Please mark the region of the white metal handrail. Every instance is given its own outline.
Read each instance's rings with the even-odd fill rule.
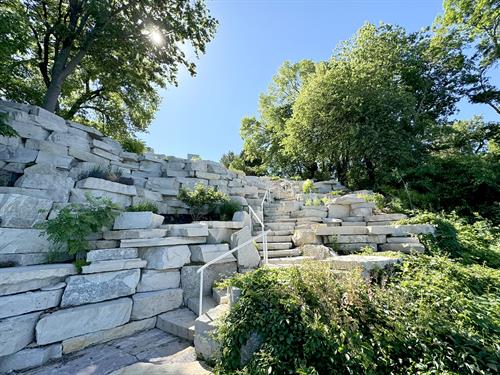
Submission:
[[[270,196],[270,189],[267,189],[265,193],[261,203],[261,208],[263,214],[264,212],[264,204],[268,196],[269,194]]]
[[[261,226],[261,228],[263,239],[263,246],[264,264],[268,264],[268,250],[267,235],[266,235],[264,222],[263,211],[262,214],[262,221],[256,213],[252,208],[253,207],[249,206],[248,205],[249,211],[256,219]]]
[[[263,237],[263,243],[267,243],[267,232],[263,231],[263,232],[240,245],[224,253],[205,264],[197,270],[197,273],[200,273],[200,287],[199,310],[199,316],[201,316],[203,312],[203,273],[206,268],[222,259],[231,254],[252,243],[261,237]]]

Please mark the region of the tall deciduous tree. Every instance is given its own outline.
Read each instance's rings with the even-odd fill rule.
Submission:
[[[5,22],[2,26],[15,23],[8,33],[0,37],[1,63],[16,67],[13,77],[7,77],[0,67],[0,73],[7,83],[2,94],[8,98],[27,101],[43,106],[47,110],[59,113],[70,119],[81,118],[92,124],[100,124],[108,134],[124,136],[133,131],[146,129],[159,103],[158,89],[169,83],[176,84],[176,77],[179,67],[183,66],[195,75],[195,65],[188,56],[188,50],[197,55],[205,52],[206,45],[213,37],[217,22],[210,15],[203,1],[177,0],[168,1],[156,0],[4,0],[0,6],[0,21]],[[15,86],[23,79],[28,81],[29,85]],[[13,41],[24,41],[14,46]]]

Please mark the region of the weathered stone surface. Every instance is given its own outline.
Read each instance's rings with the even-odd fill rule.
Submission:
[[[126,185],[115,182],[97,178],[89,177],[84,179],[77,182],[75,187],[82,189],[88,189],[108,191],[113,193],[126,195],[133,196],[137,194],[135,186],[131,185]]]
[[[210,295],[214,283],[230,276],[237,272],[237,267],[236,262],[229,262],[231,263],[214,264],[207,267],[203,273],[203,295]],[[181,268],[181,284],[184,291],[184,298],[186,301],[190,298],[195,297],[199,297],[200,289],[199,290],[200,274],[196,271],[202,266],[196,265],[188,265]]]
[[[234,253],[232,253],[236,256],[239,267],[248,268],[255,268],[259,266],[260,260],[260,256],[254,244],[255,243],[250,243]],[[250,227],[247,226],[242,229],[236,232],[231,235],[231,250],[243,244],[251,239],[251,234]]]
[[[384,234],[396,236],[403,236],[411,234],[433,234],[435,231],[435,226],[428,224],[414,224],[410,225],[394,225],[390,226],[386,225],[374,226],[367,226],[368,229],[371,234]]]
[[[121,241],[121,247],[147,247],[170,246],[193,244],[206,243],[206,237],[167,237],[165,238],[137,239],[130,239]]]
[[[9,146],[4,145],[0,144],[0,160],[7,162],[14,163],[29,163],[35,161],[38,154],[38,151],[26,148]]]
[[[178,190],[180,184],[176,180],[176,178],[153,177],[149,177],[146,183],[146,189],[158,192],[162,194],[171,195],[171,190]]]
[[[194,262],[208,263],[209,262],[229,251],[229,244],[204,244],[202,245],[190,245],[191,255],[191,261]],[[221,263],[232,262],[236,261],[235,257],[231,254],[228,255],[216,262],[217,263]]]
[[[383,214],[379,215],[374,215],[367,217],[366,216],[366,221],[370,222],[371,221],[394,221],[401,220],[407,218],[407,215],[403,214]]]
[[[138,374],[145,375],[183,375],[181,374],[190,375],[209,375],[213,373],[204,365],[197,361],[191,361],[189,362],[169,363],[161,364],[157,364],[140,362],[123,368],[112,373],[109,375],[134,375]]]
[[[360,268],[365,271],[368,271],[376,269],[382,269],[388,266],[399,262],[399,258],[395,258],[380,256],[354,255],[344,255],[346,256],[341,256],[329,258],[328,261],[332,266],[333,268],[343,270],[349,270],[353,269]]]
[[[89,251],[87,254],[87,261],[89,262],[104,261],[109,260],[132,259],[138,257],[138,250],[135,248],[112,248],[108,249],[101,249]]]
[[[216,358],[219,354],[220,347],[211,334],[221,322],[223,317],[229,310],[229,305],[220,305],[210,310],[205,314],[197,318],[195,322],[195,334],[194,343],[197,354],[202,358],[207,360]]]
[[[134,294],[140,277],[140,269],[130,270],[83,275],[71,276],[66,279],[67,285],[64,292],[61,303],[61,307],[74,306],[91,303],[98,302]]]
[[[196,316],[190,309],[186,308],[179,308],[162,314],[157,317],[157,325],[156,327],[164,331],[172,334],[176,336],[184,338],[192,342],[194,339],[194,323]]]
[[[176,270],[160,270],[146,269],[142,271],[140,282],[137,287],[137,292],[145,292],[161,290],[166,289],[178,288],[180,284],[180,271]]]
[[[129,321],[132,307],[132,300],[129,298],[123,298],[115,300],[80,306],[57,311],[53,313],[43,316],[36,325],[36,340],[39,345],[47,344],[68,339],[69,338],[116,327]]]
[[[410,253],[414,252],[421,253],[425,252],[425,246],[419,243],[413,243],[409,242],[411,243],[388,243],[380,245],[381,252],[382,251],[396,251],[406,253]]]
[[[386,241],[386,236],[384,235],[336,235],[333,242],[340,243],[338,244],[345,243],[385,243]]]
[[[299,247],[304,245],[311,244],[321,244],[321,240],[315,232],[314,230],[310,229],[296,229],[292,237],[292,240],[295,246]]]
[[[349,205],[335,204],[330,204],[326,207],[328,207],[328,217],[331,218],[341,218],[349,216],[350,210],[350,209]]]
[[[4,296],[0,297],[0,319],[12,316],[20,315],[36,311],[39,311],[58,306],[61,300],[61,296],[63,291],[62,289],[54,289],[56,290],[30,292]]]
[[[237,230],[242,229],[244,225],[242,221],[203,221],[199,223],[203,223],[207,224],[209,229],[216,228],[233,229]]]
[[[210,228],[212,229],[208,229],[208,235],[206,239],[206,242],[210,244],[229,243],[232,235],[236,230],[232,229],[224,228]]]
[[[37,312],[36,313],[32,313],[8,318],[0,320],[0,357],[14,353],[22,349],[32,341],[33,341],[36,323],[41,313]]]
[[[52,166],[63,169],[70,169],[73,163],[73,158],[68,156],[64,154],[58,154],[45,151],[39,151],[36,159],[36,163],[52,165]]]
[[[330,248],[322,245],[307,244],[300,247],[300,251],[301,251],[303,256],[309,257],[311,256],[319,260],[325,259],[330,257],[336,255]]]
[[[47,253],[50,248],[50,244],[45,236],[40,236],[41,231],[36,229],[26,229],[4,228],[0,228],[0,254],[12,254],[35,253]]]
[[[29,228],[36,224],[45,220],[52,206],[52,201],[18,194],[0,194],[0,225],[4,227],[19,228]]]
[[[138,293],[132,296],[134,302],[132,311],[131,320],[137,320],[154,316],[177,308],[181,306],[183,302],[183,290],[179,288],[177,289],[169,289],[158,291]]]
[[[92,153],[78,148],[70,147],[69,148],[69,152],[68,150],[69,155],[81,161],[88,162],[90,162],[98,164],[108,165],[110,161]]]
[[[33,189],[41,189],[45,190],[46,198],[50,199],[56,202],[67,202],[69,198],[69,193],[74,184],[74,180],[61,174],[53,173],[49,174],[33,173],[25,174],[16,181],[15,186],[17,187]]]
[[[303,218],[308,217],[306,218],[313,217],[322,218],[327,217],[328,214],[327,211],[321,209],[305,208],[299,211],[295,211],[291,213],[290,217],[295,218]]]
[[[115,220],[113,230],[128,229],[152,229],[157,228],[163,223],[164,217],[160,215],[155,214],[151,212],[122,212]]]
[[[34,290],[54,284],[63,278],[70,275],[76,274],[76,268],[71,264],[50,264],[48,265],[40,265],[17,267],[13,267],[0,269],[0,295],[19,293],[25,291]]]
[[[40,140],[45,140],[49,136],[49,132],[36,124],[24,121],[11,120],[8,124],[14,128],[22,138],[28,138]]]
[[[358,198],[356,194],[348,194],[343,196],[337,197],[332,199],[332,203],[336,204],[347,205],[358,203],[363,203],[366,201],[362,198]]]
[[[82,267],[82,273],[87,274],[104,272],[124,270],[138,268],[142,268],[146,266],[147,262],[141,259],[137,258],[127,259],[111,260],[94,262],[89,265]]]
[[[0,254],[0,263],[7,263],[11,264],[15,266],[24,266],[42,264],[47,263],[47,254],[43,253],[36,253],[32,254],[26,253],[28,254]]]
[[[4,373],[32,368],[40,366],[52,359],[60,358],[62,355],[62,348],[61,344],[53,344],[48,346],[35,348],[28,348],[13,354],[4,357],[0,357],[0,373]]]
[[[361,207],[359,208],[354,208],[356,209],[351,208],[350,212],[350,216],[365,217],[369,216],[373,214],[373,209],[368,207]]]
[[[419,239],[416,237],[387,237],[387,242],[390,243],[420,243]]]
[[[91,152],[103,158],[107,159],[111,161],[118,161],[120,160],[119,156],[101,149],[97,147],[93,147]]]
[[[178,246],[154,247],[142,249],[141,251],[141,258],[147,261],[147,268],[161,270],[179,268],[186,264],[190,263],[191,252],[188,246],[184,245]]]
[[[148,230],[141,229],[137,229],[114,231],[108,231],[103,233],[104,239],[109,240],[137,239],[152,238],[159,238],[164,237],[168,234],[168,229],[158,228],[156,229],[146,229]]]
[[[316,234],[319,235],[350,235],[367,234],[370,232],[366,226],[341,226],[339,227],[321,227],[317,229]]]
[[[77,351],[98,343],[102,343],[128,336],[141,331],[154,328],[156,324],[156,317],[135,321],[113,328],[101,331],[91,333],[67,339],[62,342],[63,351],[65,354]]]
[[[169,236],[180,237],[197,237],[208,236],[208,226],[204,224],[195,223],[193,224],[174,224],[166,226]]]

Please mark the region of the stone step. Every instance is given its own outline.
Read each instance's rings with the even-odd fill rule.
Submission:
[[[279,230],[277,231],[268,231],[268,237],[273,236],[286,236],[293,235],[294,230]],[[254,229],[252,235],[252,236],[256,236],[262,233],[262,231],[258,228],[254,227]]]
[[[190,309],[186,308],[180,308],[162,314],[157,317],[156,327],[163,331],[188,340],[192,342],[194,339],[194,324],[197,316]]]
[[[266,217],[264,221],[264,223],[268,222],[272,222],[289,223],[293,223],[297,222],[297,220],[292,218],[286,217],[270,217],[272,218]]]
[[[110,375],[156,375],[160,374],[165,375],[179,375],[183,374],[196,375],[211,375],[212,371],[207,370],[207,366],[197,361],[188,361],[190,362],[156,363],[139,362],[122,368],[111,373]]]
[[[347,255],[343,256],[338,256],[329,258],[324,260],[324,262],[328,262],[334,269],[341,270],[350,270],[360,268],[364,271],[368,271],[376,269],[382,269],[388,266],[399,262],[399,258],[395,258],[382,256],[370,255]]]
[[[273,231],[288,230],[293,230],[295,227],[295,223],[289,223],[271,222],[266,222],[265,225],[266,229],[269,229]]]
[[[272,264],[276,265],[276,264],[280,265],[293,264],[299,264],[304,262],[305,261],[314,260],[315,258],[311,256],[297,256],[295,257],[274,258],[269,258],[269,263]]]
[[[279,242],[275,243],[268,243],[268,250],[282,250],[289,249],[293,247],[293,244],[290,242]],[[263,250],[263,244],[261,243],[257,243],[257,249],[259,250]]]
[[[322,227],[317,229],[316,232],[317,235],[327,236],[334,235],[362,235],[370,233],[367,226],[332,226],[330,227]]]
[[[268,251],[268,258],[277,258],[288,257],[292,257],[301,256],[301,251],[297,248],[293,248],[295,249],[283,250],[276,250]],[[258,252],[263,259],[264,255],[262,251]]]
[[[287,242],[291,242],[292,240],[292,235],[280,236],[270,236],[268,235],[267,237],[268,243]],[[258,243],[262,243],[263,242],[263,238],[261,237],[255,241]]]
[[[202,245],[190,245],[191,255],[191,261],[196,262],[207,263],[224,254],[229,250],[229,244],[204,244]],[[236,258],[231,254],[227,254],[225,257],[217,261],[216,263],[220,263],[235,262]]]
[[[132,248],[137,247],[148,247],[169,246],[206,243],[206,237],[166,237],[164,238],[135,239],[121,240],[120,247]]]
[[[209,310],[217,306],[218,305],[212,296],[208,295],[204,295],[203,297],[203,301],[202,312],[205,313]],[[186,304],[189,310],[193,312],[196,316],[198,316],[199,308],[199,297],[192,297],[187,299]]]

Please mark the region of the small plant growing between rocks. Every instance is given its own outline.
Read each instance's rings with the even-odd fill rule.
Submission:
[[[307,179],[308,180],[304,181],[302,188],[304,194],[311,194],[315,192],[316,190],[313,180]]]
[[[144,154],[146,151],[146,145],[144,141],[137,139],[133,138],[129,138],[120,142],[122,146],[125,151],[134,153],[139,154]]]
[[[145,211],[152,212],[156,214],[158,213],[158,206],[154,203],[150,201],[144,201],[144,202],[133,205],[127,208],[128,213],[129,212],[141,212]]]
[[[357,194],[357,197],[364,199],[367,202],[373,202],[379,212],[382,212],[386,210],[385,203],[385,199],[383,195],[379,193],[374,193],[372,194]]]
[[[7,122],[8,118],[8,114],[6,113],[0,113],[0,136],[7,137],[19,137],[19,135],[16,130],[11,127]]]
[[[78,176],[78,180],[80,180],[91,177],[96,178],[102,179],[127,185],[133,185],[134,183],[133,178],[123,177],[123,172],[119,168],[105,167],[98,165],[88,170],[83,172]]]
[[[178,199],[180,200],[190,207],[190,211],[193,221],[197,221],[214,211],[218,205],[229,201],[229,197],[225,194],[216,190],[214,187],[208,187],[200,183],[197,183],[192,191],[185,188],[181,188],[178,195]]]
[[[68,205],[60,210],[56,218],[47,221],[37,226],[42,231],[41,235],[46,235],[52,245],[51,250],[53,260],[63,258],[65,254],[69,256],[68,259],[75,259],[75,265],[79,268],[86,263],[86,254],[90,249],[88,237],[92,234],[103,230],[103,228],[111,226],[119,212],[119,207],[113,203],[110,199],[103,197],[94,197],[90,194],[86,194],[86,198],[87,202],[83,204],[73,203]]]

